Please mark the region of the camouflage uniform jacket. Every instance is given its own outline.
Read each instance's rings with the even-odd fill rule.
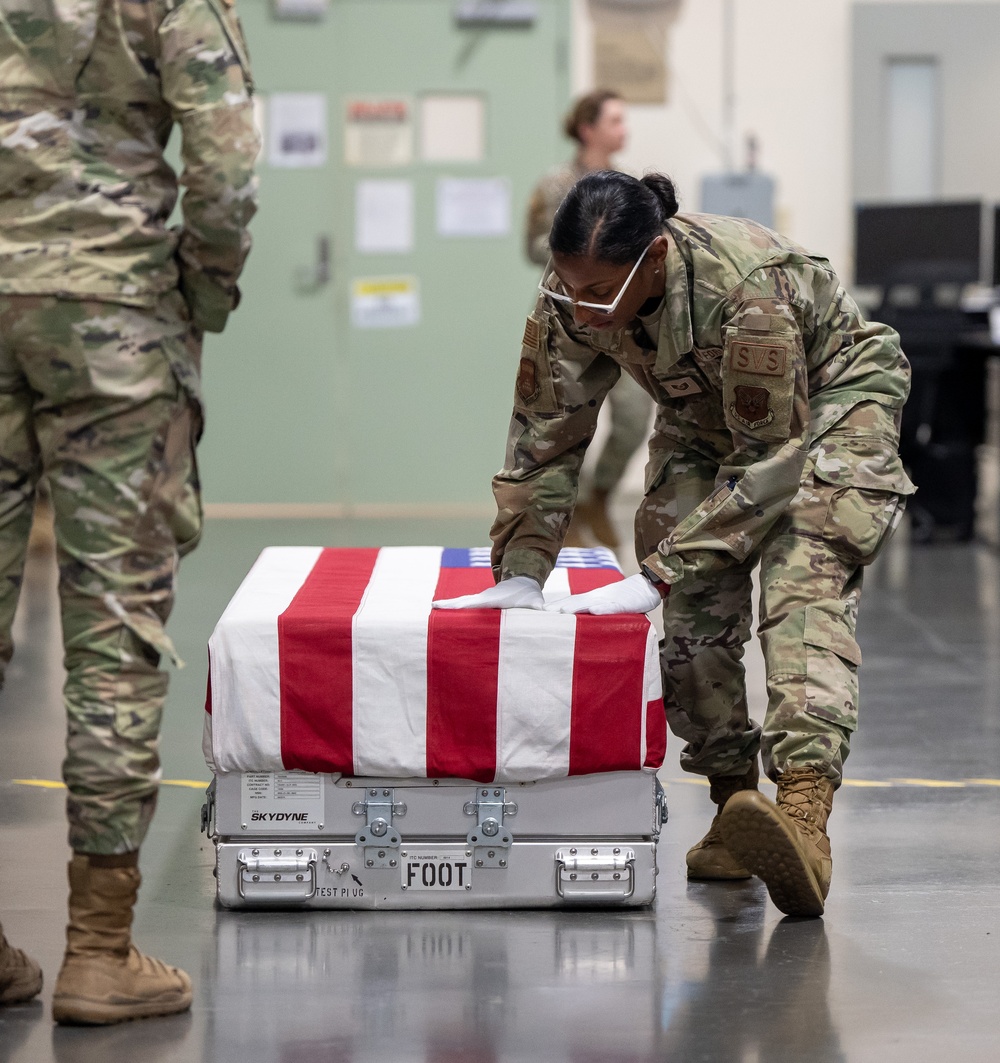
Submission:
[[[865,321],[827,262],[750,221],[707,215],[681,215],[669,221],[665,300],[640,328],[600,333],[574,324],[571,310],[541,295],[525,329],[505,466],[493,481],[499,512],[492,533],[497,578],[524,574],[543,580],[551,569],[574,506],[579,469],[603,399],[624,368],[640,382],[659,404],[645,489],[655,486],[673,454],[691,450],[718,463],[717,489],[678,524],[643,563],[670,584],[749,556],[799,491],[808,460],[815,475],[828,482],[901,494],[913,492],[896,453],[898,415],[909,389],[909,368],[891,328]]]
[[[252,168],[260,144],[252,116],[250,67],[240,27],[230,0],[0,0],[0,293],[92,298],[137,306],[152,306],[160,294],[181,286],[198,326],[219,332],[238,299],[237,279],[250,246],[246,225],[255,211],[256,186]],[[180,124],[183,173],[179,179],[162,154],[174,123]],[[179,183],[185,185],[182,228],[173,231],[165,224],[176,203]]]
[[[532,192],[526,217],[525,238],[525,252],[528,259],[543,267],[550,259],[549,235],[556,212],[562,201],[573,186],[587,172],[575,161],[553,169],[544,175]]]

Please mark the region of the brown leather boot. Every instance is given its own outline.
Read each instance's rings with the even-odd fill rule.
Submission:
[[[0,926],[0,1006],[22,1003],[31,999],[40,992],[43,982],[42,972],[38,964],[22,951],[9,945]]]
[[[751,878],[751,873],[727,848],[719,832],[719,823],[722,810],[733,795],[744,790],[756,790],[760,778],[756,758],[751,767],[745,774],[736,776],[710,776],[710,797],[719,809],[703,839],[689,850],[686,857],[688,879],[696,880],[737,880]]]
[[[825,826],[832,808],[833,782],[813,769],[795,769],[778,777],[777,803],[773,803],[760,793],[749,792],[735,795],[727,805],[720,819],[719,829],[727,848],[755,874],[764,880],[773,903],[785,914],[816,917],[823,914],[832,874],[831,849]]]
[[[190,1005],[192,997],[190,978],[183,971],[140,953],[132,943],[130,931],[134,906],[141,880],[137,865],[137,852],[119,857],[98,857],[75,853],[69,865],[70,896],[66,954],[54,989],[53,1016],[58,1023],[101,1025],[185,1011]]]

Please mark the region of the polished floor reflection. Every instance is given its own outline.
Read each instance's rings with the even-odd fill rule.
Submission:
[[[783,920],[759,883],[687,885],[682,853],[704,830],[710,814],[706,788],[679,773],[674,742],[664,772],[671,814],[661,842],[658,899],[652,908],[636,911],[269,913],[222,912],[213,907],[212,851],[197,829],[206,770],[199,756],[205,645],[211,625],[261,546],[271,543],[478,542],[483,529],[471,522],[412,524],[211,522],[203,548],[185,563],[182,596],[170,630],[189,666],[174,676],[164,740],[165,787],[141,864],[145,878],[137,918],[137,941],[148,950],[185,966],[196,980],[195,1002],[190,1015],[99,1030],[54,1028],[50,1019],[51,985],[61,957],[66,854],[62,790],[38,784],[58,780],[63,726],[59,704],[60,671],[51,572],[44,557],[34,560],[18,624],[19,648],[0,701],[0,915],[9,937],[42,961],[47,979],[41,1002],[0,1011],[0,1061],[279,1061],[283,1063],[439,1063],[709,1061],[715,1063],[995,1061],[1000,1030],[1000,842],[1000,561],[988,547],[907,548],[902,539],[871,576],[862,613],[863,721],[831,821],[835,860],[834,889],[823,921]]]

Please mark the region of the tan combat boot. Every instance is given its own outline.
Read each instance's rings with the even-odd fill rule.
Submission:
[[[812,768],[787,771],[778,778],[777,803],[773,803],[760,793],[750,792],[734,795],[721,816],[719,830],[728,849],[753,872],[764,880],[773,903],[785,914],[816,917],[822,915],[832,876],[832,857],[826,826],[832,805],[833,782]]]
[[[31,999],[40,992],[43,982],[42,973],[39,965],[22,951],[9,945],[0,926],[0,1006],[22,1003]]]
[[[56,1022],[101,1025],[186,1011],[192,1000],[191,982],[186,973],[140,953],[132,943],[130,932],[133,910],[141,880],[137,865],[137,852],[119,857],[91,857],[76,853],[69,864],[70,896],[66,954],[54,989],[53,1014]]]
[[[710,786],[710,798],[719,808],[705,837],[689,850],[686,857],[688,879],[696,880],[737,880],[751,878],[751,872],[728,850],[719,832],[720,814],[730,798],[735,794],[744,790],[756,791],[759,775],[756,758],[752,766],[745,774],[736,776],[709,776]]]

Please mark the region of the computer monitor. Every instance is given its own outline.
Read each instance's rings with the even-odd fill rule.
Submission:
[[[981,242],[982,206],[980,202],[934,202],[923,204],[894,204],[862,205],[856,206],[855,281],[858,285],[882,286],[894,280],[901,280],[910,266],[923,273],[931,268],[937,282],[969,283],[979,281],[981,274]]]

